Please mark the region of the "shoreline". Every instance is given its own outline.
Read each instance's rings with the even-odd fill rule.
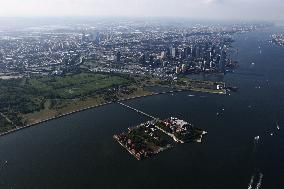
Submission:
[[[130,150],[118,139],[117,135],[114,135],[113,138],[125,149],[138,160],[141,160],[141,157],[138,156]]]
[[[205,92],[201,90],[200,91],[196,90],[188,89],[177,89],[179,90],[174,90],[162,92],[158,92],[146,95],[137,96],[121,99],[114,102],[107,102],[100,104],[83,108],[73,111],[69,112],[56,116],[45,119],[37,122],[26,125],[21,127],[17,127],[15,128],[2,133],[0,133],[0,137],[8,135],[24,129],[26,129],[40,124],[54,120],[65,117],[70,115],[88,110],[93,109],[107,105],[119,102],[123,102],[125,101],[137,99],[147,97],[160,95],[165,94],[170,94],[180,92],[192,91],[195,92]],[[217,94],[221,94],[225,95],[227,93],[223,91],[224,92],[207,92],[205,93]]]

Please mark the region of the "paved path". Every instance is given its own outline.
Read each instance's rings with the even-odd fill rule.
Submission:
[[[137,112],[138,113],[142,114],[143,115],[151,118],[152,119],[158,119],[156,118],[155,117],[148,114],[144,112],[142,112],[142,111],[135,108],[129,106],[121,102],[116,102],[119,104],[127,108]]]

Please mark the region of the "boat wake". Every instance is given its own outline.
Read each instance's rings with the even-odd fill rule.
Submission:
[[[248,185],[248,189],[259,189],[263,186],[262,185],[264,174],[260,172],[257,166],[255,165],[254,164],[254,169],[259,171],[255,171],[253,175],[251,177]],[[275,122],[276,126],[276,129],[270,129],[272,130],[264,133],[260,136],[255,136],[254,139],[253,159],[253,163],[255,160],[255,159],[257,151],[258,144],[260,140],[261,139],[268,135],[273,136],[277,134],[280,130],[280,125],[279,127],[278,121]]]
[[[248,188],[249,189],[260,189],[262,185],[263,175],[264,177],[263,173],[259,172],[258,173],[256,177],[255,174],[253,175],[252,176],[249,183]]]
[[[189,97],[194,97],[196,95],[186,95]]]
[[[254,136],[254,143],[257,144],[259,142],[260,136],[256,136],[255,138]]]
[[[277,130],[280,130],[280,127],[277,120],[276,122],[276,126]]]
[[[260,188],[262,184],[263,174],[261,173],[259,173],[259,178],[258,182],[256,186],[256,189],[260,189]]]
[[[252,189],[253,184],[254,180],[254,177],[256,176],[252,175],[251,179],[248,186],[248,189]]]

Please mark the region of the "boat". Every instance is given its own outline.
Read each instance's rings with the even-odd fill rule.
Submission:
[[[276,124],[277,130],[280,130],[280,127],[277,121],[276,120]]]
[[[257,141],[260,139],[260,136],[257,136],[254,138],[256,142]]]

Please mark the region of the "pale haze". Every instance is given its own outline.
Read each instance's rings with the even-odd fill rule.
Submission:
[[[246,19],[253,20],[284,20],[284,0],[0,0],[0,16],[3,17],[50,16],[119,16],[142,17],[182,17],[200,19],[237,19],[242,20]]]

